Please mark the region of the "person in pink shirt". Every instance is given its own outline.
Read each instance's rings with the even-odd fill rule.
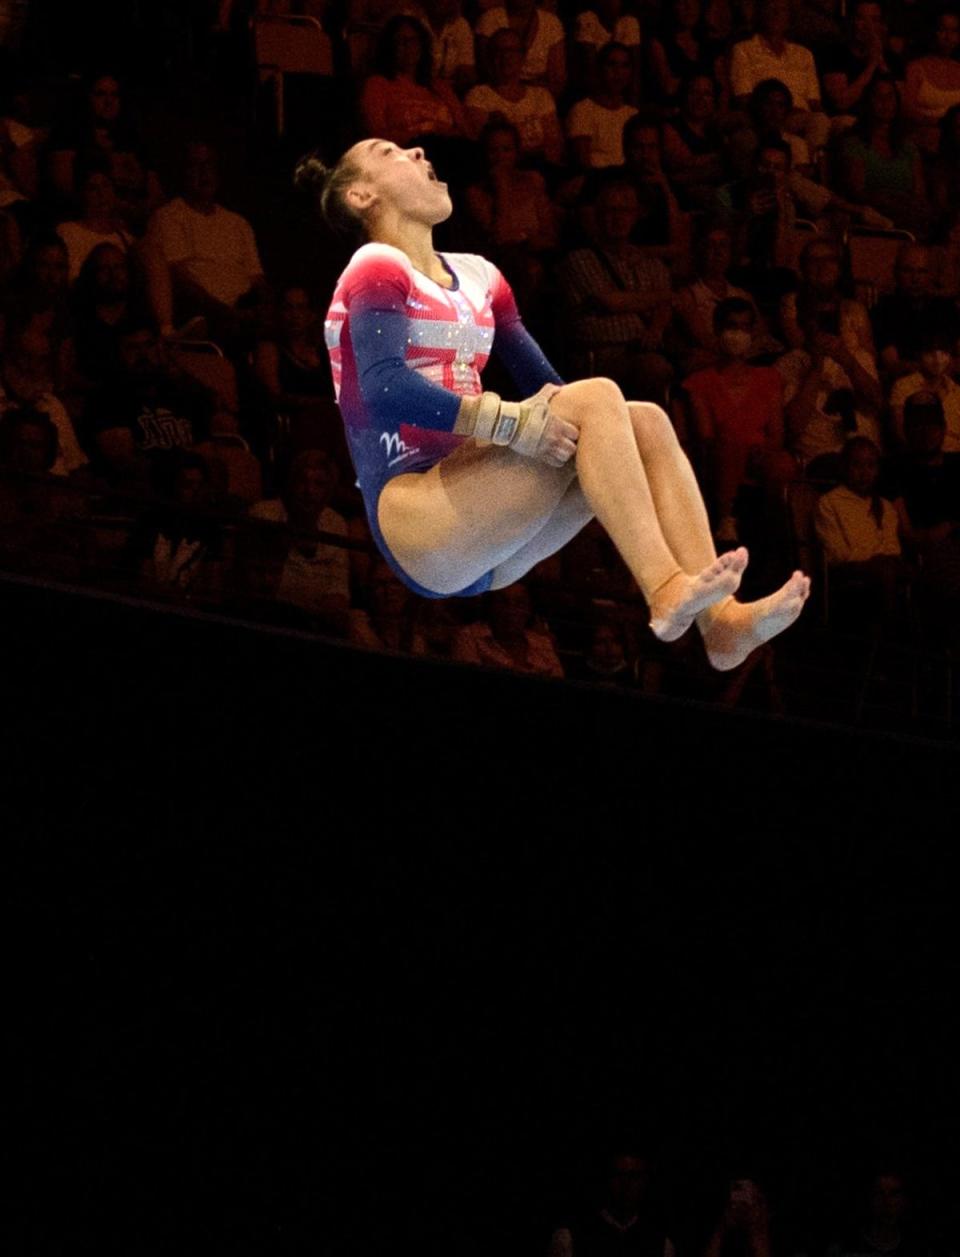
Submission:
[[[423,24],[411,16],[397,15],[386,24],[379,41],[375,73],[366,80],[360,98],[360,113],[364,134],[382,136],[404,147],[427,136],[467,137],[467,126],[461,105],[449,82],[433,76],[431,39]]]

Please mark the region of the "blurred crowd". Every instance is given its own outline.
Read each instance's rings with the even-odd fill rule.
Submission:
[[[526,322],[565,378],[612,376],[627,396],[656,400],[667,410],[703,484],[718,546],[750,546],[748,596],[768,591],[798,565],[813,573],[817,601],[783,651],[816,627],[836,642],[885,643],[944,659],[948,692],[960,615],[960,5],[910,0],[598,0],[593,4],[435,0],[220,0],[104,5],[67,17],[43,0],[0,3],[0,564],[8,570],[106,586],[333,636],[357,644],[657,692],[673,674],[706,675],[694,642],[667,648],[652,640],[638,592],[598,526],[516,585],[477,601],[423,601],[406,592],[372,550],[336,411],[322,328],[333,279],[352,248],[313,219],[311,246],[328,260],[329,287],[312,283],[268,204],[223,195],[223,164],[284,173],[278,197],[294,201],[289,175],[298,147],[319,147],[329,159],[366,134],[423,147],[454,193],[455,216],[437,232],[439,247],[489,255],[510,279]],[[729,698],[755,673],[773,705],[780,701],[772,646],[723,683]],[[160,160],[166,107],[181,120],[195,94],[196,109]],[[276,47],[299,48],[301,71],[279,74]],[[236,123],[230,134],[204,123],[227,104]]]

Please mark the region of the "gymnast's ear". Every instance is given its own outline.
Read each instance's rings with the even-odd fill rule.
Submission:
[[[377,194],[371,182],[362,176],[349,184],[343,191],[343,199],[347,208],[355,214],[360,216],[367,212],[378,200]]]

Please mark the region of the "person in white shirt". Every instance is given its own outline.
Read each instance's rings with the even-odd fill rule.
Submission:
[[[579,167],[593,169],[624,165],[623,129],[626,122],[639,111],[624,99],[632,72],[629,48],[617,42],[609,42],[601,49],[597,57],[598,86],[588,98],[575,102],[567,116],[566,129],[573,146]]]
[[[519,135],[524,156],[560,165],[564,155],[564,140],[554,100],[547,88],[522,83],[521,75],[523,50],[520,35],[509,27],[494,32],[489,41],[488,58],[491,67],[490,82],[477,85],[466,94],[464,105],[472,138],[478,139],[485,126],[498,115],[515,127]]]
[[[266,282],[252,226],[245,218],[216,203],[219,182],[217,156],[210,144],[191,141],[185,150],[184,193],[156,210],[149,221],[144,250],[149,299],[162,334],[172,334],[177,306],[184,317],[206,316],[214,338],[232,344],[252,330],[252,311],[243,307],[266,298]]]
[[[562,24],[555,14],[537,6],[536,0],[506,0],[505,6],[490,8],[481,15],[476,25],[477,59],[483,66],[489,37],[497,30],[508,27],[520,34],[524,54],[521,77],[525,82],[546,87],[555,99],[559,99],[566,84],[565,32]]]
[[[77,188],[82,208],[80,219],[61,222],[55,229],[67,247],[68,261],[68,278],[71,283],[76,280],[86,259],[96,246],[105,243],[113,244],[125,253],[133,241],[119,213],[114,181],[106,163],[97,162],[78,172]]]
[[[476,82],[474,35],[469,23],[462,14],[460,0],[424,0],[424,18],[433,42],[433,77],[448,81],[460,95]]]
[[[631,100],[639,98],[641,49],[641,29],[637,17],[623,12],[623,0],[595,0],[593,7],[576,15],[571,43],[573,82],[587,92],[596,85],[597,57],[601,49],[611,41],[628,47],[632,69],[629,94]]]
[[[899,377],[893,385],[890,396],[890,414],[893,433],[899,445],[905,444],[903,422],[904,404],[911,395],[920,392],[932,392],[938,396],[942,404],[946,426],[943,448],[945,454],[960,454],[960,386],[952,376],[953,360],[949,335],[945,331],[932,328],[920,340],[920,370]]]
[[[789,0],[761,0],[757,12],[758,35],[734,44],[731,54],[731,89],[737,105],[745,107],[754,88],[765,79],[776,78],[787,86],[792,95],[795,108],[788,121],[787,129],[804,136],[813,152],[818,152],[828,141],[831,128],[830,119],[822,110],[819,79],[812,54],[807,48],[785,39],[790,22]]]

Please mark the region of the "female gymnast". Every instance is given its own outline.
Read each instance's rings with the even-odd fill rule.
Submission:
[[[613,380],[595,378],[564,384],[521,323],[509,286],[495,266],[478,255],[435,252],[431,232],[453,212],[450,195],[421,150],[370,137],[353,145],[331,169],[312,154],[299,162],[295,182],[318,193],[323,214],[334,226],[359,228],[368,241],[354,253],[338,281],[324,327],[337,396],[373,535],[391,569],[414,591],[429,597],[475,594],[508,585],[567,543],[595,515],[610,536],[648,602],[652,631],[663,641],[676,640],[696,621],[713,667],[730,670],[797,618],[809,593],[809,578],[796,571],[779,591],[759,601],[744,604],[733,598],[749,556],[743,547],[717,557],[699,487],[664,410],[650,402],[627,402]],[[482,389],[479,373],[494,346],[524,401],[510,402]]]

